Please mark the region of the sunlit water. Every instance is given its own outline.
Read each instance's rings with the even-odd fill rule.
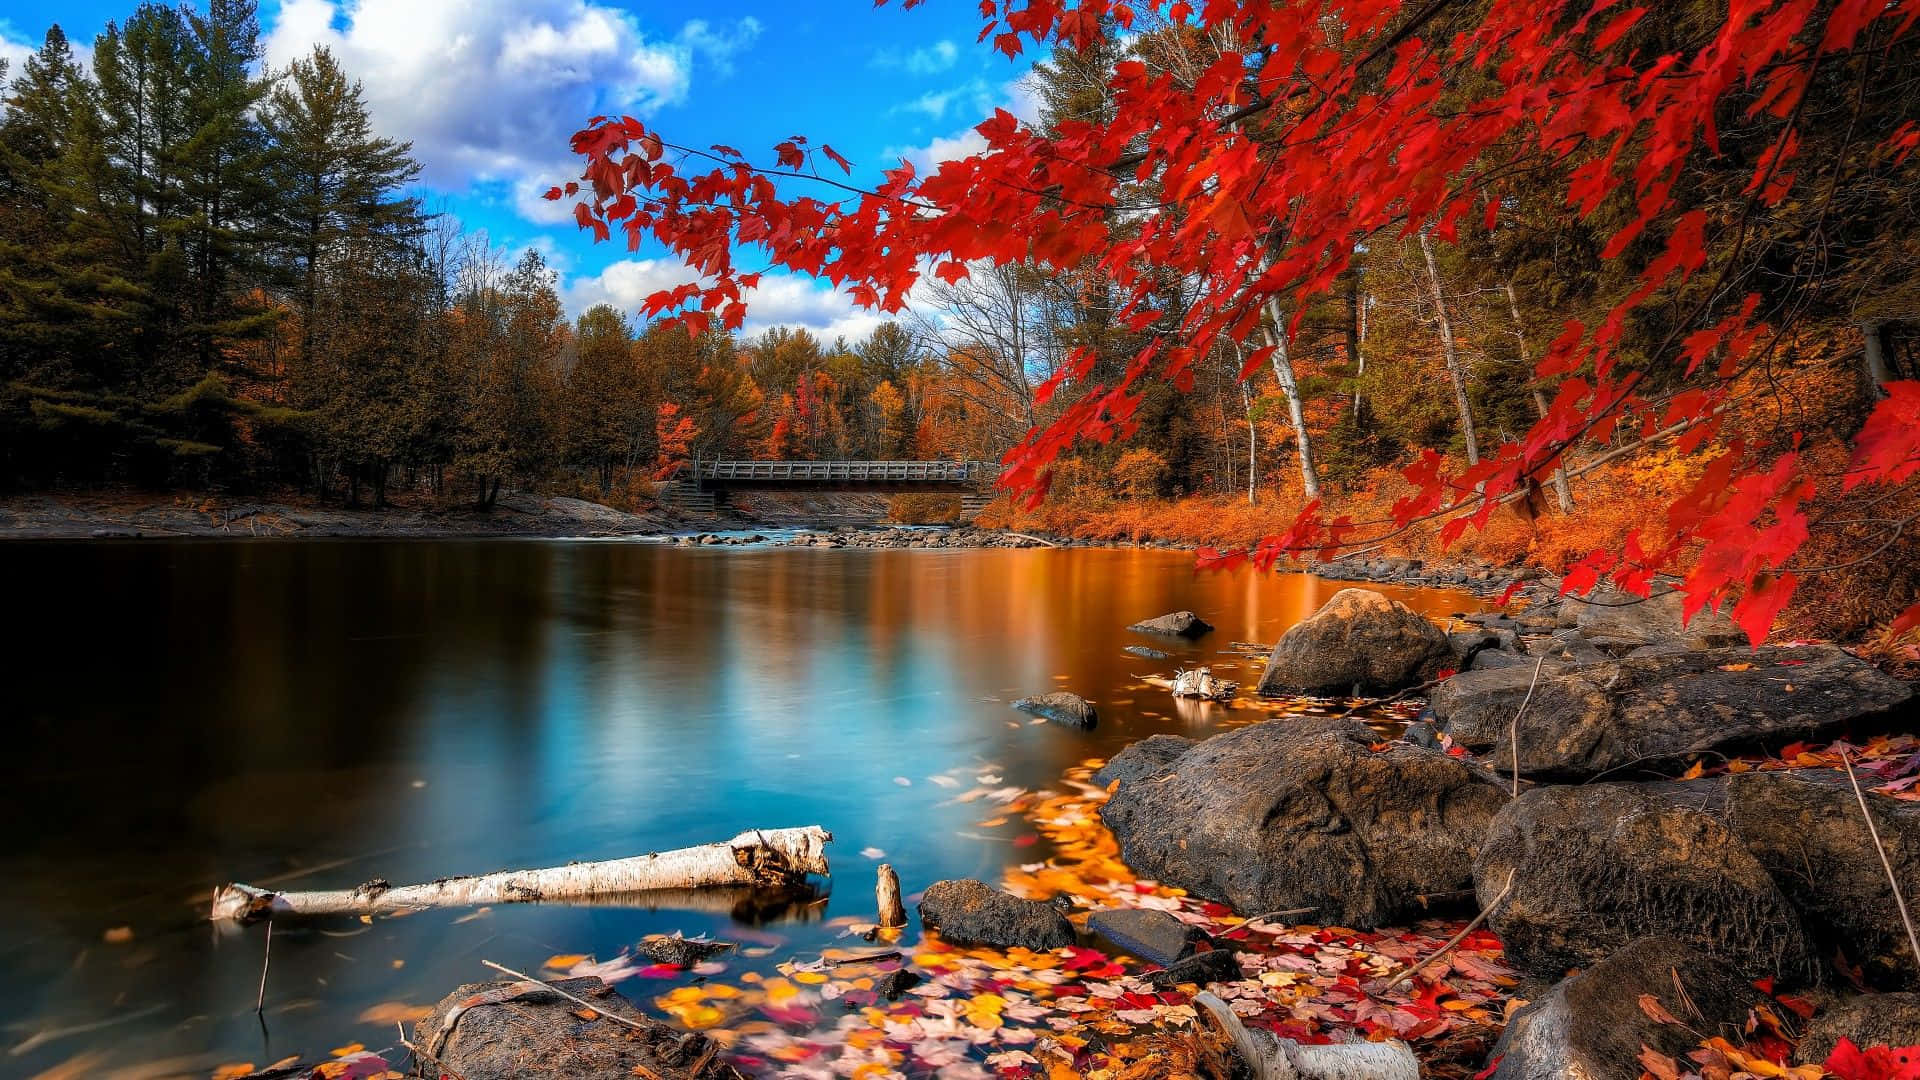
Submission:
[[[834,833],[835,894],[798,919],[760,912],[750,938],[798,955],[831,939],[833,918],[871,915],[873,861],[892,861],[910,893],[941,877],[987,878],[1037,853],[974,828],[981,811],[929,776],[1037,788],[1074,763],[1159,731],[1200,733],[1259,713],[1175,703],[1136,678],[1198,661],[1251,685],[1259,664],[1223,653],[1233,640],[1269,642],[1343,586],[1295,575],[1195,572],[1188,554],[1130,550],[910,551],[673,548],[650,542],[239,542],[21,545],[0,549],[13,594],[4,800],[10,825],[0,847],[0,1076],[30,1076],[64,1063],[90,1075],[149,1061],[194,1076],[218,1063],[323,1054],[345,1041],[392,1046],[393,1025],[361,1018],[379,1003],[431,1003],[459,983],[487,978],[483,958],[531,971],[556,952],[612,955],[649,932],[742,936],[741,911],[530,906],[279,928],[274,937],[264,1019],[255,1016],[264,932],[215,929],[204,920],[207,889],[225,879],[312,889],[617,857],[730,837],[747,828],[820,824]],[[1033,722],[1009,707],[1014,698],[1063,687],[1096,701],[1102,720],[1091,734]],[[1132,635],[1127,623],[1189,607],[1219,627],[1196,644]],[[1457,593],[1383,589],[1436,617],[1471,602]],[[1175,657],[1158,663],[1123,653],[1125,644],[1155,645]]]

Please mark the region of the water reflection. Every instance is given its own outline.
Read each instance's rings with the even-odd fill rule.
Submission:
[[[1260,664],[1226,651],[1230,641],[1270,641],[1341,586],[1301,577],[1193,573],[1189,556],[1153,551],[955,551],[689,550],[651,544],[500,542],[49,545],[5,549],[25,628],[8,701],[15,741],[1,795],[13,826],[0,845],[0,959],[12,976],[0,991],[9,1048],[83,1022],[125,1020],[109,1031],[55,1035],[0,1061],[0,1073],[31,1074],[89,1050],[108,1063],[174,1057],[201,1065],[320,1052],[349,1038],[383,1046],[392,1024],[360,1019],[378,1002],[424,1003],[484,973],[483,957],[524,969],[557,952],[611,954],[649,932],[771,933],[790,952],[818,946],[836,927],[782,918],[869,915],[873,859],[893,861],[911,892],[942,876],[995,877],[1021,854],[940,783],[1043,786],[1071,764],[1160,730],[1196,734],[1260,714],[1172,697],[1135,679],[1197,661],[1250,686]],[[522,907],[276,931],[266,1035],[251,1012],[260,970],[260,935],[216,933],[204,923],[200,896],[220,879],[323,888],[617,857],[731,836],[747,828],[807,825],[831,829],[840,891],[823,904],[712,896],[681,906]],[[1074,689],[1100,706],[1101,726],[1090,735],[1030,722],[1007,703],[1049,689]],[[1197,645],[1130,636],[1126,624],[1182,607],[1196,610],[1219,628]],[[1462,601],[1454,594],[1396,592],[1420,609],[1442,615]],[[1175,654],[1153,662],[1120,651],[1141,642]],[[125,925],[133,941],[109,946],[102,934]]]

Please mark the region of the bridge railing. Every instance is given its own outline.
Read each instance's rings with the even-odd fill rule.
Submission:
[[[988,482],[993,477],[992,466],[983,462],[915,461],[757,461],[739,460],[695,462],[689,471],[694,482],[767,481],[874,483],[936,483],[975,484]]]

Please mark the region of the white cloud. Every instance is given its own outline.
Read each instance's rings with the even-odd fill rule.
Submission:
[[[940,73],[951,69],[959,57],[959,48],[953,41],[943,39],[928,46],[916,49],[904,55],[895,50],[887,50],[876,53],[870,61],[870,66],[885,70],[902,70],[915,75],[928,75]]]
[[[570,208],[537,198],[548,185],[579,174],[567,144],[569,136],[596,112],[645,114],[686,99],[695,58],[722,70],[760,34],[760,24],[749,17],[720,28],[704,20],[689,21],[674,38],[649,35],[630,12],[591,0],[287,0],[265,40],[266,59],[277,69],[325,44],[363,84],[375,125],[383,134],[412,142],[427,184],[450,192],[493,182],[510,188],[512,205],[531,221],[546,224],[567,220]]]
[[[731,74],[733,70],[732,60],[735,55],[751,46],[761,34],[763,27],[759,20],[751,16],[741,17],[731,28],[715,28],[707,20],[697,19],[686,22],[678,36],[678,40],[703,58],[717,71],[723,74]]]
[[[12,25],[4,20],[0,20],[0,59],[6,62],[6,78],[8,82],[20,75],[24,61],[36,51],[36,46],[28,42],[23,35],[17,33]]]
[[[925,145],[910,147],[890,147],[881,154],[886,159],[904,158],[922,175],[932,172],[940,163],[974,154],[986,149],[986,141],[975,129],[979,121],[988,118],[995,108],[1004,108],[1024,123],[1033,124],[1041,113],[1038,96],[1023,78],[1001,86],[997,97],[983,84],[972,84],[951,93],[958,95],[964,91],[971,96],[965,104],[979,114],[973,125],[933,139]],[[920,108],[919,102],[911,102],[901,108]]]
[[[850,298],[810,279],[794,275],[766,274],[757,287],[744,293],[749,310],[743,333],[750,336],[773,327],[804,328],[829,345],[840,336],[856,342],[891,317],[883,313],[856,308]],[[562,293],[569,311],[575,316],[597,303],[607,303],[633,317],[650,294],[697,280],[688,267],[674,259],[626,259],[609,265],[599,274],[567,281]]]

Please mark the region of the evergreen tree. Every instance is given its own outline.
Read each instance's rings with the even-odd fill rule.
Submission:
[[[381,236],[396,244],[420,231],[418,203],[399,192],[416,178],[420,168],[409,156],[411,145],[375,136],[359,82],[350,80],[330,51],[320,46],[309,57],[294,61],[265,100],[261,123],[271,143],[265,171],[277,195],[273,236],[290,279],[296,283],[295,305],[301,320],[302,356],[313,353],[312,323],[320,300],[321,268],[329,251],[353,235],[365,241]]]

